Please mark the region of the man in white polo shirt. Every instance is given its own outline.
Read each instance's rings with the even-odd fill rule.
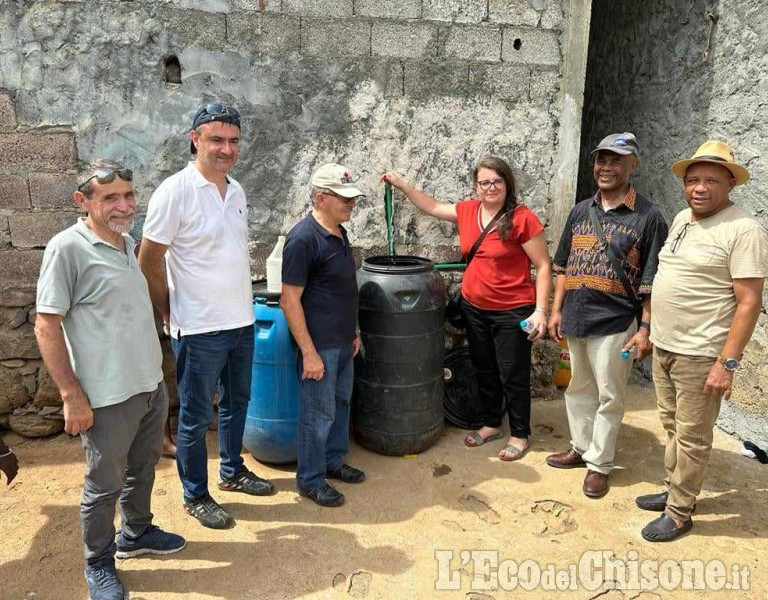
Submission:
[[[131,171],[117,164],[102,162],[95,166],[75,193],[73,198],[88,216],[52,238],[46,247],[37,289],[35,332],[45,364],[63,399],[66,432],[81,436],[87,463],[80,512],[80,521],[87,565],[85,571],[90,600],[123,600],[125,591],[115,571],[114,557],[127,558],[147,553],[168,554],[182,549],[186,543],[180,536],[164,532],[152,524],[150,501],[155,467],[160,457],[168,403],[161,367],[162,357],[146,282],[134,257],[134,240],[126,233],[132,228],[136,204]],[[114,514],[118,497],[123,528],[115,541]]]
[[[246,199],[241,185],[228,175],[237,160],[240,135],[240,115],[234,108],[210,102],[196,112],[190,133],[191,151],[196,158],[184,169],[162,182],[150,199],[139,256],[139,263],[147,278],[152,299],[165,324],[169,325],[176,365],[180,405],[176,458],[183,489],[185,510],[208,528],[226,528],[234,523],[230,514],[213,499],[208,492],[206,434],[211,419],[215,389],[219,388],[219,416],[218,429],[220,464],[219,489],[258,495],[270,495],[276,492],[272,483],[258,477],[245,467],[241,452],[247,407],[250,395],[254,334]]]

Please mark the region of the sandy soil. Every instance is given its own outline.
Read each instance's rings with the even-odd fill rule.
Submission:
[[[709,591],[616,591],[576,589],[565,591],[478,589],[473,579],[482,570],[478,560],[462,561],[461,550],[497,550],[499,562],[510,559],[519,564],[528,559],[566,570],[588,550],[608,550],[621,559],[723,560],[729,576],[732,564],[749,568],[750,591],[730,591],[729,598],[768,598],[768,575],[764,570],[768,553],[768,467],[738,455],[739,442],[718,431],[692,534],[667,544],[649,544],[640,537],[640,529],[656,515],[635,508],[634,496],[657,491],[662,476],[663,435],[650,389],[634,388],[620,438],[610,493],[601,500],[590,500],[580,492],[584,470],[555,470],[544,464],[547,454],[567,448],[568,433],[563,400],[535,403],[533,447],[520,463],[501,463],[496,457],[501,440],[475,450],[462,447],[463,431],[448,427],[437,445],[415,458],[382,457],[353,445],[347,462],[367,470],[368,480],[359,486],[338,484],[348,497],[345,507],[325,510],[295,494],[293,468],[270,468],[246,457],[249,468],[275,481],[280,493],[265,499],[221,492],[213,493],[237,518],[237,526],[224,532],[205,529],[181,510],[181,490],[174,463],[164,458],[158,468],[153,504],[156,524],[185,536],[189,543],[184,552],[165,558],[137,558],[117,563],[134,600],[208,599],[369,598],[432,598],[485,600],[514,597],[631,599],[708,597],[722,595]],[[78,520],[78,504],[82,486],[83,458],[79,440],[61,436],[47,440],[25,441],[9,436],[23,468],[11,487],[0,487],[0,597],[4,600],[85,599],[86,595]],[[453,560],[446,564],[444,579],[456,571],[459,590],[435,590],[439,573],[435,550],[453,550]],[[209,435],[209,476],[214,481],[217,468],[214,434]],[[610,577],[604,568],[595,572],[597,584]]]

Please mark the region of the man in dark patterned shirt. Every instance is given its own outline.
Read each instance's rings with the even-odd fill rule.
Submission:
[[[562,468],[588,467],[582,490],[590,498],[604,497],[608,490],[608,476],[613,467],[616,440],[623,418],[627,383],[634,357],[638,361],[650,354],[652,346],[649,340],[651,287],[658,263],[658,254],[668,234],[667,225],[659,210],[631,187],[629,179],[639,164],[639,146],[633,133],[620,133],[605,137],[594,151],[594,176],[598,189],[595,195],[576,204],[569,214],[554,260],[554,271],[557,276],[555,295],[548,327],[551,336],[558,342],[567,336],[571,359],[572,379],[565,394],[572,446],[570,450],[549,456],[546,461],[551,467]]]

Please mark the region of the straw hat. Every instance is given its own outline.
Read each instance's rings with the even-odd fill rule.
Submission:
[[[719,141],[709,140],[700,146],[692,158],[678,161],[672,166],[672,170],[681,180],[685,178],[686,171],[691,164],[699,162],[706,162],[721,165],[730,171],[733,175],[736,181],[736,185],[740,185],[746,183],[750,178],[750,174],[746,168],[734,162],[734,155],[732,150],[728,144]]]

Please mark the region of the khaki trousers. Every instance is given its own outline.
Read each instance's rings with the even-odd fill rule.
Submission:
[[[713,429],[720,410],[721,398],[705,394],[703,390],[710,370],[716,359],[712,358],[680,355],[654,347],[653,376],[661,421],[666,433],[666,444],[664,461],[666,474],[665,484],[669,494],[666,511],[669,516],[684,520],[689,518],[697,497],[701,490],[705,467],[710,457],[713,439]]]
[[[621,358],[621,349],[637,332],[637,324],[634,320],[626,331],[606,336],[583,338],[568,338],[572,377],[565,394],[565,399],[573,449],[580,454],[590,470],[608,474],[613,468],[616,441],[624,413],[628,378],[631,372],[633,360]]]

